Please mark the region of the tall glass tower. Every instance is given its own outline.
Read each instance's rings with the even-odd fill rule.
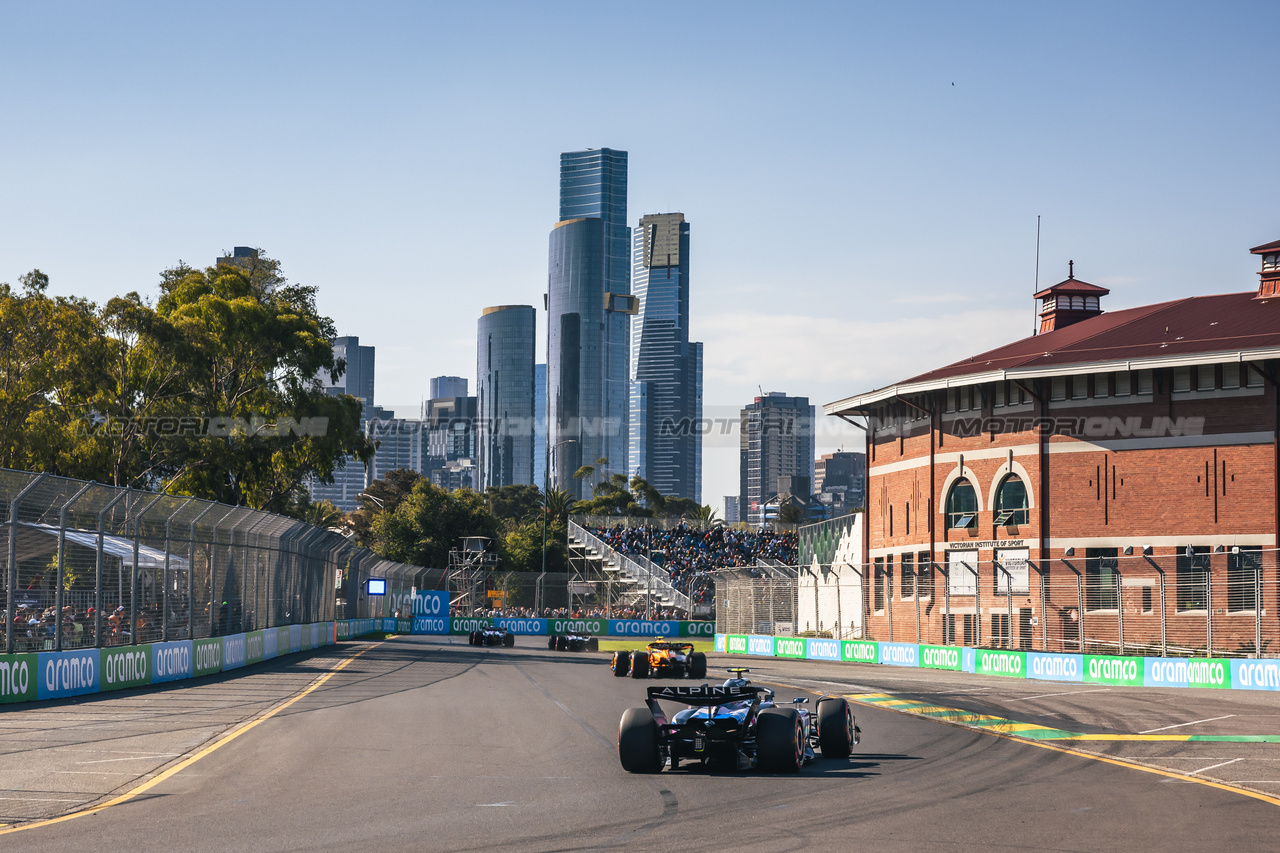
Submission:
[[[643,216],[633,236],[632,286],[639,312],[631,318],[630,349],[629,473],[642,476],[663,495],[689,498],[701,503],[701,460],[702,344],[689,341],[689,226],[681,212]]]
[[[534,484],[534,424],[536,311],[532,306],[510,305],[485,308],[478,322],[477,373],[478,458],[479,492],[491,487]]]
[[[636,311],[636,299],[631,295],[628,253],[630,234],[626,223],[627,153],[608,148],[561,154],[560,219],[550,234],[549,247],[547,365],[548,446],[551,485],[578,497],[589,497],[592,484],[607,475],[628,473],[628,347],[629,319]],[[596,474],[588,481],[575,480],[572,475],[583,464],[596,466]]]

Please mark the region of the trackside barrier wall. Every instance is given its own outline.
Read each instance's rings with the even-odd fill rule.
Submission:
[[[885,642],[716,633],[715,650],[724,653],[812,660],[853,662],[948,670],[987,675],[1078,683],[1135,686],[1265,690],[1280,691],[1280,659],[1173,658],[1054,653]]]
[[[277,627],[214,638],[81,650],[0,655],[0,704],[62,698],[187,679],[224,672],[289,653],[329,645],[337,639],[337,625],[332,622]],[[358,623],[374,620],[352,620]]]

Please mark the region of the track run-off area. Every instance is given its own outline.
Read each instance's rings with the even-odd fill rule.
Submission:
[[[816,759],[796,775],[707,772],[695,766],[653,775],[630,775],[620,768],[614,742],[623,710],[642,704],[649,681],[612,677],[606,653],[553,653],[540,638],[519,637],[515,649],[470,647],[464,637],[399,636],[380,642],[352,642],[261,664],[231,677],[0,709],[0,846],[25,853],[116,848],[143,851],[311,850],[574,851],[640,848],[672,851],[846,849],[903,850],[1261,850],[1280,835],[1280,704],[1266,694],[1070,685],[864,665],[710,655],[709,681],[723,680],[728,666],[750,666],[754,682],[775,687],[780,704],[797,695],[842,694],[853,701],[863,740],[849,760]]]

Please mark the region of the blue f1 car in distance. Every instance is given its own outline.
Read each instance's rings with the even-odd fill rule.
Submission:
[[[808,698],[794,698],[789,706],[779,707],[773,702],[774,690],[751,685],[744,675],[746,668],[735,668],[723,685],[667,686],[648,688],[646,706],[628,709],[620,719],[618,749],[622,767],[629,772],[654,773],[669,764],[674,771],[682,760],[695,760],[714,768],[745,770],[757,767],[770,772],[797,772],[820,751],[824,758],[847,758],[860,739],[860,732],[845,698],[827,695],[818,698],[815,714],[807,708]],[[691,706],[668,719],[656,700],[663,699]]]
[[[494,646],[513,647],[515,643],[515,637],[508,629],[496,627],[486,627],[469,633],[469,644],[477,646]]]
[[[599,639],[592,636],[576,634],[553,634],[548,637],[548,646],[549,650],[584,652],[595,652],[599,650]]]

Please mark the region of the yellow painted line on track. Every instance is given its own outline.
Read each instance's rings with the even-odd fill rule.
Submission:
[[[1004,726],[977,726],[961,722],[959,717],[918,713],[927,705],[893,698],[885,694],[844,694],[847,700],[867,707],[884,709],[896,713],[932,720],[945,725],[949,725],[1073,756],[1201,785],[1238,794],[1280,807],[1280,798],[1219,782],[1110,757],[1080,751],[1019,735]],[[1075,734],[1070,740],[1129,740],[1185,740],[1186,736],[1110,735],[1087,735]],[[1045,728],[1027,724],[1014,724],[1043,732]],[[807,688],[784,685],[801,691]],[[909,708],[896,706],[920,706]]]
[[[364,653],[382,644],[385,640],[364,648],[342,661],[329,672],[319,678],[301,692],[245,724],[223,736],[215,742],[176,764],[135,788],[99,805],[58,817],[0,829],[0,836],[60,823],[101,812],[114,806],[130,801],[168,779],[309,695]],[[386,640],[391,639],[399,635],[387,635]]]

